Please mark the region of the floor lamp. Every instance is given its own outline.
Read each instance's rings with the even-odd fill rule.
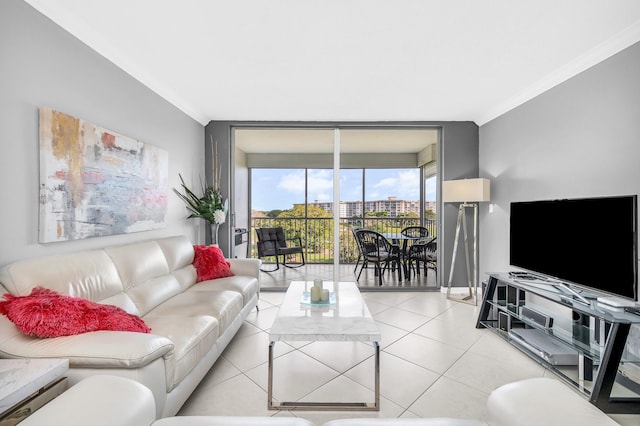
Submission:
[[[475,305],[477,305],[477,291],[479,278],[478,265],[477,235],[478,225],[478,202],[486,202],[490,200],[490,183],[488,179],[480,178],[468,179],[445,181],[443,183],[443,201],[446,203],[460,203],[458,213],[452,259],[447,288],[447,298],[453,300]],[[461,227],[463,232],[467,277],[468,295],[465,294],[461,297],[451,297],[451,286],[454,272],[460,235]],[[473,274],[471,271],[469,252],[469,243],[467,227],[466,209],[473,208]]]

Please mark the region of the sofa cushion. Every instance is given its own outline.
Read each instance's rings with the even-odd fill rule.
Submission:
[[[174,344],[174,353],[171,362],[165,360],[165,368],[167,375],[167,392],[171,391],[199,362],[215,344],[219,336],[219,324],[216,318],[207,315],[191,316],[151,316],[144,317],[152,327],[155,334],[168,338]]]
[[[130,314],[115,306],[99,304],[85,299],[60,294],[50,289],[37,287],[27,296],[14,296],[8,293],[4,295],[4,301],[0,301],[0,313],[5,315],[24,333],[31,336],[45,338],[66,336],[102,330],[127,331],[147,333],[151,331],[140,317]]]
[[[177,236],[156,240],[158,244],[161,248],[165,256],[171,274],[175,277],[183,291],[192,286],[196,281],[197,276],[195,268],[193,267],[194,251],[192,243],[185,236]]]
[[[245,276],[236,276],[221,278],[201,282],[189,288],[188,292],[216,291],[225,290],[235,291],[241,294],[243,298],[243,304],[247,304],[259,291],[259,283],[257,278]]]
[[[91,250],[82,252],[23,260],[7,265],[0,270],[0,281],[11,294],[18,296],[30,294],[34,287],[40,286],[51,289],[61,293],[98,302],[123,292],[123,286],[117,269],[107,254],[102,250]]]
[[[142,242],[113,247],[108,247],[104,249],[116,266],[125,290],[128,291],[129,289],[154,278],[169,274],[169,267],[163,251],[156,241],[146,241]]]
[[[239,315],[242,310],[244,305],[242,296],[239,292],[230,291],[192,292],[188,291],[177,295],[168,300],[144,316],[145,319],[155,317],[185,317],[202,315],[215,317],[219,322],[219,333],[221,336],[235,318]]]
[[[183,291],[184,287],[171,272],[164,250],[156,241],[147,241],[145,242],[105,248],[105,252],[110,256],[120,276],[126,294],[132,300],[141,316],[143,316],[158,305]],[[176,262],[176,260],[172,258],[172,262]]]
[[[156,240],[157,243],[164,253],[168,266],[171,271],[180,269],[193,263],[194,256],[193,245],[186,236],[174,236]]]
[[[197,272],[197,282],[219,278],[229,277],[234,275],[231,271],[230,264],[225,258],[219,247],[214,246],[194,245],[194,259],[193,264]]]

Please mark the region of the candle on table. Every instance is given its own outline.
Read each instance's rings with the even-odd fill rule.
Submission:
[[[310,300],[312,303],[316,303],[321,301],[322,288],[318,287],[315,286],[311,288],[310,295]]]
[[[324,303],[328,303],[329,301],[330,294],[328,289],[322,289],[321,296],[321,301]]]

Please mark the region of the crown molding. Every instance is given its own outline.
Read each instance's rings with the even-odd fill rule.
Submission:
[[[591,49],[571,62],[549,74],[535,83],[506,101],[499,104],[492,108],[484,115],[475,121],[477,125],[481,126],[521,105],[560,84],[616,54],[630,46],[640,41],[640,20],[634,24],[618,33],[604,42]]]

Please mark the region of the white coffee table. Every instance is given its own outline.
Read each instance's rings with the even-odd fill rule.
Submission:
[[[335,303],[327,305],[319,305],[303,303],[303,293],[313,287],[313,282],[292,281],[288,289],[269,333],[268,396],[268,408],[280,410],[353,410],[380,411],[380,352],[379,345],[381,334],[364,301],[355,282],[340,282],[336,285],[332,282],[324,282],[324,288],[335,294]],[[350,341],[371,342],[374,348],[375,364],[375,401],[346,403],[330,402],[283,402],[273,404],[273,364],[274,344],[279,341],[324,341],[345,342]]]

